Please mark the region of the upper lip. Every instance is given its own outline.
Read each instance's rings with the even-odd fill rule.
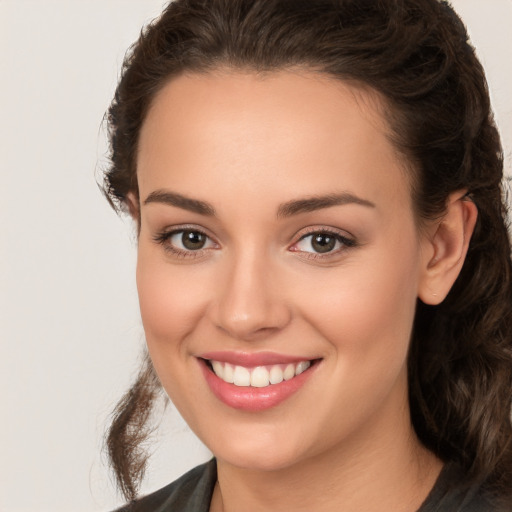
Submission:
[[[248,352],[216,351],[203,353],[198,356],[203,359],[229,363],[233,365],[251,368],[252,367],[281,364],[297,363],[303,361],[309,361],[317,358],[304,357],[302,356],[294,356],[270,352],[258,352],[254,353]]]

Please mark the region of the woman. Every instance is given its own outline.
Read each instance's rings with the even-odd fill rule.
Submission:
[[[136,383],[120,404],[109,434],[109,453],[122,490],[132,502],[125,510],[221,510],[467,511],[512,510],[511,340],[512,302],[511,263],[501,183],[503,168],[499,137],[492,120],[484,75],[461,22],[447,4],[436,0],[177,0],[144,32],[127,57],[109,116],[112,164],[106,175],[106,193],[115,207],[128,210],[138,225],[137,284],[149,355]],[[154,494],[135,501],[145,461],[139,447],[160,385],[216,458]]]

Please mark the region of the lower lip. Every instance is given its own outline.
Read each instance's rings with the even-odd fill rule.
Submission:
[[[199,359],[200,365],[206,380],[211,390],[216,397],[225,404],[233,408],[253,412],[262,411],[276,406],[284,401],[300,389],[309,378],[318,365],[314,364],[302,373],[287,381],[261,388],[245,386],[237,386],[233,384],[227,383],[221,379],[210,369],[205,360]]]

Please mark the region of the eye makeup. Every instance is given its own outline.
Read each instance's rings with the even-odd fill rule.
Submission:
[[[332,227],[312,226],[296,235],[299,239],[287,248],[291,252],[299,254],[302,258],[324,260],[340,256],[340,254],[359,245],[354,237]],[[153,239],[157,244],[161,245],[166,252],[174,257],[180,258],[203,258],[208,251],[220,249],[220,245],[201,228],[191,225],[185,225],[166,229],[156,234]]]

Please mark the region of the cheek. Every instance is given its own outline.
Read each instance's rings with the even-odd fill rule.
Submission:
[[[208,287],[196,285],[200,276],[191,274],[190,267],[171,265],[162,256],[156,257],[151,249],[140,246],[138,255],[137,268],[137,284],[141,314],[148,345],[156,343],[172,344],[185,337],[194,329],[203,313],[206,302],[205,292]]]
[[[417,288],[417,263],[416,252],[412,249],[400,256],[393,253],[380,253],[342,270],[335,276],[330,274],[319,280],[303,292],[302,310],[310,323],[330,342],[346,372],[356,369],[371,376],[384,372],[396,373],[403,365],[406,359],[415,312]]]
[[[141,314],[147,346],[156,372],[167,394],[185,417],[189,416],[190,406],[199,400],[198,389],[186,385],[190,377],[191,364],[194,358],[190,357],[189,349],[186,341],[197,326],[204,313],[205,295],[206,287],[200,286],[201,276],[190,272],[190,267],[170,265],[161,254],[140,244],[137,263],[137,284]]]

